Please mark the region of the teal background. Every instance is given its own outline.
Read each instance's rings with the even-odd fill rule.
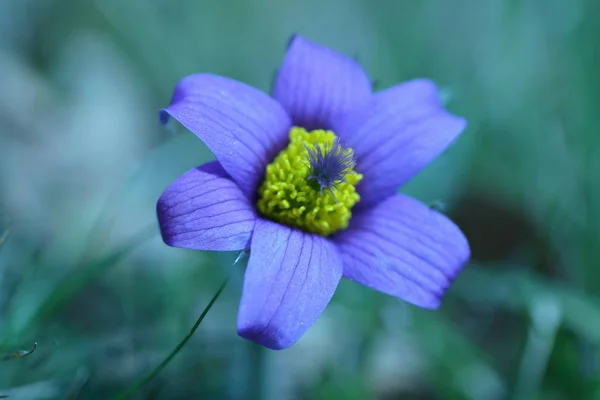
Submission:
[[[134,397],[148,399],[600,399],[600,114],[600,3],[596,0],[327,1],[59,0],[0,0],[0,352],[7,354],[39,344],[34,354],[0,363],[0,394],[13,399],[110,399],[153,368],[184,336],[225,278],[231,277],[227,288],[193,338],[161,374]],[[437,311],[423,310],[345,280],[324,315],[292,349],[270,352],[237,337],[235,324],[244,266],[232,264],[237,254],[195,252],[165,247],[159,236],[154,212],[156,199],[170,182],[191,167],[213,159],[210,151],[192,134],[176,124],[163,127],[157,122],[157,110],[169,103],[173,87],[182,76],[200,71],[232,77],[267,91],[293,32],[358,58],[380,89],[418,76],[434,79],[442,89],[448,109],[469,119],[469,127],[455,144],[402,190],[425,202],[439,202],[469,237],[474,256]]]

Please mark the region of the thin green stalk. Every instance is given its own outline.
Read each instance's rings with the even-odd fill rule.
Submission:
[[[530,306],[530,312],[532,320],[524,350],[522,356],[517,380],[514,392],[514,399],[529,399],[538,398],[543,379],[553,347],[555,343],[557,333],[560,328],[562,320],[562,311],[558,302],[554,297],[548,296],[541,296],[533,300]]]
[[[119,395],[113,398],[116,400],[124,400],[130,397],[162,371],[162,370],[175,356],[185,345],[194,334],[197,329],[218,298],[229,280],[226,279],[201,314],[189,332],[167,357],[156,367],[148,374],[135,382]]]
[[[11,233],[11,229],[9,226],[0,236],[0,246],[3,244],[10,234]]]

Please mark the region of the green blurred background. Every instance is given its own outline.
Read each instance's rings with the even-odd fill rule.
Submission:
[[[600,68],[600,2],[596,0],[324,1],[73,0],[0,0],[0,353],[10,353],[39,344],[33,355],[0,363],[0,394],[13,399],[109,399],[153,368],[183,337],[226,277],[230,277],[229,285],[192,340],[161,374],[134,397],[148,399],[600,399]],[[160,239],[155,218],[155,202],[165,186],[186,170],[213,157],[195,136],[176,124],[163,127],[157,122],[157,110],[168,103],[175,83],[184,75],[204,71],[229,76],[268,91],[290,35],[295,32],[357,58],[380,89],[416,77],[431,77],[441,86],[448,109],[469,119],[469,126],[458,142],[402,190],[424,201],[438,203],[469,237],[474,258],[452,287],[441,309],[428,312],[345,280],[324,315],[293,348],[274,353],[237,337],[235,324],[244,266],[233,265],[236,254],[203,253],[169,248]]]

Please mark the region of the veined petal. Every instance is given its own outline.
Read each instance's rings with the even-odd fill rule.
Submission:
[[[291,124],[289,117],[279,103],[264,93],[247,85],[228,78],[207,74],[195,74],[182,79],[176,86],[171,104],[161,112],[161,120],[165,121],[165,113],[170,115],[199,137],[211,150],[226,171],[247,195],[252,196],[264,174],[266,165],[285,144]]]
[[[280,102],[290,115],[294,124],[308,130],[317,129],[331,129],[332,121],[366,103],[371,96],[371,87],[369,79],[359,64],[345,56],[327,48],[296,35],[292,39],[274,85],[273,96]]]
[[[360,208],[373,205],[394,194],[399,188],[439,155],[465,128],[466,121],[445,111],[440,102],[437,89],[433,82],[421,78],[398,85],[376,94],[368,105],[360,112],[354,113],[339,121],[334,128],[346,145],[354,149],[357,161],[357,171],[363,174],[364,178],[358,187],[361,198]]]
[[[374,208],[358,214],[351,221],[350,227],[335,239],[344,262],[344,276],[376,290],[400,298],[423,308],[437,308],[445,292],[453,279],[470,257],[470,249],[466,239],[458,227],[446,217],[414,199],[403,195],[396,195],[380,203]]]
[[[253,230],[256,217],[253,207],[237,185],[230,178],[218,162],[210,162],[187,172],[170,185],[158,200],[157,209],[158,219],[163,240],[170,246],[201,250],[230,251],[246,249]]]
[[[295,343],[300,337],[316,320],[332,297],[342,275],[342,265],[334,244],[321,236],[310,234],[265,220],[258,220],[252,239],[250,257],[245,275],[242,298],[238,318],[238,334],[243,337],[272,349],[284,349]]]

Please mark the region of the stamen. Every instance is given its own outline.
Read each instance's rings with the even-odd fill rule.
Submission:
[[[317,130],[309,132],[301,128],[295,127],[290,130],[290,143],[266,169],[265,179],[258,192],[257,208],[262,215],[277,222],[327,236],[347,227],[351,214],[351,208],[361,199],[354,188],[363,176],[354,171],[355,161],[352,149],[344,147],[332,131]]]

